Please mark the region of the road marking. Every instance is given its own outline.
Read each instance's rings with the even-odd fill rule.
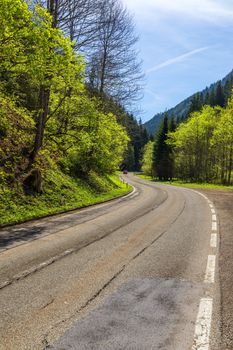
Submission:
[[[192,350],[209,350],[210,334],[212,317],[213,299],[211,298],[204,298],[200,300],[200,302],[199,309],[196,321],[195,329],[193,347],[192,345]]]
[[[213,302],[213,298],[204,298],[200,300],[199,309],[195,327],[194,340],[192,350],[209,350],[210,344],[210,336],[212,317]],[[206,198],[208,204],[211,210],[212,216],[212,230],[210,242],[210,246],[213,248],[217,248],[218,240],[217,233],[217,220],[215,208],[212,202],[205,196],[197,191],[193,192],[199,193],[202,197]],[[216,255],[209,255],[208,258],[206,272],[204,282],[207,283],[214,283],[215,279]]]
[[[217,223],[218,222],[214,221],[212,223],[212,231],[217,231]]]
[[[217,234],[216,233],[212,233],[211,236],[210,245],[212,248],[216,248],[217,246]]]
[[[214,283],[215,277],[215,270],[216,260],[216,256],[214,255],[209,255],[208,258],[206,272],[204,282],[207,283]]]
[[[216,214],[213,214],[212,217],[212,221],[217,221],[217,219]]]

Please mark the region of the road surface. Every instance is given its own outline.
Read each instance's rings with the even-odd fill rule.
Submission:
[[[218,215],[212,202],[204,195],[192,190],[147,182],[128,174],[124,177],[135,187],[135,191],[125,198],[70,213],[7,228],[0,230],[0,350],[79,349],[114,350],[118,349],[145,350],[151,349],[178,350],[226,350],[221,347],[221,301],[218,271],[219,230]]]

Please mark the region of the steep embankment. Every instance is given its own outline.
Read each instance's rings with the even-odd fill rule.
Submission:
[[[72,178],[57,170],[58,171],[50,170],[47,174],[43,187],[43,193],[39,194],[25,194],[22,188],[15,187],[11,188],[5,185],[0,185],[0,225],[9,224],[53,214],[77,208],[83,207],[123,195],[130,192],[131,188],[120,181],[117,175],[112,175],[98,176],[94,173],[92,173],[85,179]]]

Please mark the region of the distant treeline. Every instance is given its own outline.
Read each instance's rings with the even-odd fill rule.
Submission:
[[[228,100],[227,106],[215,106],[205,105],[198,111],[193,111],[187,120],[177,125],[173,119],[169,122],[166,115],[159,130],[156,134],[154,142],[150,142],[145,146],[142,166],[142,170],[147,174],[157,177],[161,180],[171,180],[175,177],[187,181],[217,183],[221,183],[225,185],[233,184],[233,97]]]
[[[165,114],[168,116],[168,119],[174,118],[177,124],[186,120],[193,111],[199,111],[205,105],[226,107],[232,91],[233,85],[233,71],[221,80],[214,83],[207,87],[202,91],[195,94],[189,97],[181,102],[176,106],[170,109],[163,113],[156,114],[153,118],[145,123],[145,126],[148,131],[150,135],[154,135],[155,131],[158,130],[160,124],[164,118]]]

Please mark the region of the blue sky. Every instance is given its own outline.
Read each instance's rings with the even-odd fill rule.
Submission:
[[[151,119],[155,113],[162,112],[166,109],[173,107],[187,97],[222,78],[233,69],[233,0],[122,0],[134,17],[137,32],[140,38],[138,44],[139,54],[143,61],[143,68],[145,76],[144,98],[137,104],[142,110],[141,116],[143,121]]]

